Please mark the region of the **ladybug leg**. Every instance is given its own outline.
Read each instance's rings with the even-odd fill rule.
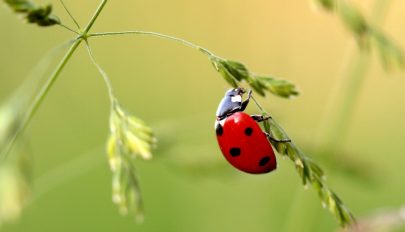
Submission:
[[[265,120],[273,118],[271,116],[255,115],[251,115],[251,118],[256,121],[259,122],[265,121]]]
[[[283,142],[283,143],[287,142],[291,142],[291,139],[277,139],[273,137],[271,133],[263,132],[268,138],[274,142]],[[251,115],[251,118],[256,121],[259,122],[261,122],[272,118],[271,116],[255,115]]]
[[[266,132],[262,132],[267,136],[267,138],[274,142],[284,143],[291,142],[291,139],[277,139],[275,138],[270,134]]]
[[[242,111],[244,111],[246,108],[248,104],[252,94],[252,90],[249,90],[247,99],[246,100],[242,102],[240,109]]]

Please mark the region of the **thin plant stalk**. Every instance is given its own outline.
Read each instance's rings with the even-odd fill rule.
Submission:
[[[339,80],[342,80],[342,84],[341,91],[336,96],[332,96],[327,105],[336,106],[336,107],[325,115],[324,120],[324,131],[321,138],[325,138],[322,147],[322,152],[328,152],[331,156],[335,156],[338,151],[339,147],[344,141],[347,135],[352,117],[366,78],[369,65],[371,61],[369,54],[359,53],[353,49],[352,49],[346,70],[341,73],[343,73]],[[373,9],[372,17],[375,24],[380,24],[391,1],[389,0],[376,0]],[[329,127],[325,127],[325,126],[332,125]]]
[[[163,34],[155,32],[148,31],[132,30],[130,31],[124,31],[112,32],[92,33],[87,36],[90,37],[110,36],[123,35],[144,35],[157,37],[166,39],[178,42],[182,44],[202,52],[207,55],[211,57],[215,57],[219,58],[218,56],[206,49],[190,42],[186,40],[179,38]]]
[[[16,140],[19,136],[25,129],[38,109],[41,104],[59,75],[79,45],[82,40],[78,39],[72,44],[67,52],[60,62],[57,67],[36,96],[33,101],[31,105],[28,109],[18,128],[3,151],[1,152],[0,156],[0,160],[4,160],[11,149]]]
[[[99,5],[89,22],[85,28],[82,34],[86,36],[94,24],[101,12],[104,7],[108,1],[109,0],[102,0],[102,1]]]
[[[331,96],[328,105],[336,107],[328,113],[325,116],[325,125],[331,125],[330,127],[325,129],[323,137],[326,137],[320,150],[329,155],[329,159],[338,159],[338,151],[341,145],[344,141],[350,127],[350,123],[364,83],[366,80],[368,68],[371,62],[369,54],[360,53],[351,47],[351,55],[348,61],[347,69],[343,71],[342,77],[338,79],[343,79],[343,84],[340,92],[335,96]],[[375,0],[372,15],[373,22],[377,24],[381,23],[384,18],[391,1],[389,0]],[[333,99],[338,102],[334,104]],[[341,97],[340,102],[337,97]],[[308,223],[316,224],[309,221]]]
[[[73,16],[68,8],[65,4],[63,0],[59,0],[59,1],[67,13],[74,23],[76,25],[77,29],[80,29],[81,28],[79,24],[75,18]]]
[[[113,107],[115,103],[115,97],[110,79],[107,74],[96,61],[94,57],[93,52],[90,46],[88,41],[86,39],[86,47],[90,58],[92,62],[95,66],[103,78],[103,79],[108,90],[109,96],[111,102],[111,106]]]
[[[363,85],[365,81],[370,60],[367,54],[362,53],[358,53],[351,56],[348,75],[345,73],[342,90],[339,92],[340,100],[338,104],[328,103],[332,106],[337,105],[337,107],[333,110],[334,114],[326,118],[330,119],[326,125],[331,125],[326,131],[325,140],[322,146],[322,152],[326,152],[331,156],[335,156],[338,152],[339,147],[344,141],[347,135],[352,117]]]
[[[5,148],[0,154],[0,160],[4,160],[6,156],[12,147],[18,137],[24,130],[36,112],[48,93],[51,88],[59,76],[61,72],[68,62],[75,51],[82,41],[86,36],[104,7],[108,0],[102,0],[102,1],[82,33],[82,36],[78,37],[76,41],[71,45],[69,49],[56,68],[52,74],[43,86],[42,88],[34,99],[32,104],[28,109],[21,123],[16,131]]]
[[[65,29],[66,29],[71,32],[75,33],[76,35],[80,35],[78,32],[71,28],[61,23],[58,24],[58,25]]]

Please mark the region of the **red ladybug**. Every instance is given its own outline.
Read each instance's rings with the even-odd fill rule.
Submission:
[[[263,132],[258,123],[269,118],[258,115],[249,115],[243,112],[248,105],[251,95],[251,91],[249,91],[248,98],[242,102],[242,96],[245,92],[241,87],[227,91],[218,108],[216,114],[216,120],[215,127],[218,144],[224,156],[235,168],[248,173],[256,174],[267,173],[277,168],[276,158],[272,147],[268,140],[268,137],[277,141],[281,141],[270,137],[267,133]]]

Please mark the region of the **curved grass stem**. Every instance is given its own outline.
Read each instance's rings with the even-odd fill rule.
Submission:
[[[155,32],[147,31],[134,30],[130,30],[131,31],[106,32],[98,33],[92,33],[87,36],[90,37],[99,37],[106,36],[127,35],[144,35],[157,37],[177,42],[192,48],[202,52],[207,55],[211,57],[215,57],[219,58],[218,56],[206,49],[202,47],[183,39],[172,36],[159,33]]]
[[[90,58],[93,64],[94,64],[101,75],[102,76],[108,90],[109,95],[112,105],[114,105],[115,99],[115,95],[113,94],[113,90],[112,85],[110,79],[107,74],[96,61],[93,54],[92,49],[91,49],[88,41],[87,40],[85,41],[87,50]]]

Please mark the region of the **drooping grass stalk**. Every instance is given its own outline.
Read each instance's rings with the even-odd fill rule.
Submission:
[[[323,152],[327,152],[332,157],[336,155],[340,146],[344,141],[347,135],[347,133],[350,127],[350,123],[364,83],[366,80],[368,67],[371,61],[369,54],[360,53],[353,51],[348,63],[347,68],[339,79],[342,79],[341,91],[337,95],[331,97],[336,97],[336,102],[331,102],[327,105],[336,106],[334,110],[327,114],[325,114],[325,119],[329,120],[322,120],[328,123],[324,125],[332,125],[326,129],[323,136],[325,142],[323,144]],[[386,10],[390,4],[390,0],[376,0],[373,9],[373,19],[374,23],[379,24],[383,20]]]
[[[75,51],[87,34],[91,28],[104,7],[108,0],[103,0],[100,4],[84,30],[81,36],[77,38],[77,39],[71,46],[54,71],[38,93],[34,99],[31,105],[27,110],[21,122],[9,141],[9,142],[5,147],[0,154],[0,160],[4,160],[6,156],[12,147],[18,137],[24,130],[36,112],[48,93],[51,88],[59,76],[61,72]]]
[[[299,94],[294,84],[288,81],[269,76],[258,75],[249,71],[245,65],[239,62],[222,58],[207,49],[183,39],[155,32],[135,30],[130,31],[109,32],[93,33],[89,34],[88,37],[112,36],[123,35],[129,35],[133,34],[138,35],[146,35],[170,40],[195,49],[201,52],[208,57],[212,64],[215,68],[232,87],[238,87],[238,82],[246,82],[257,93],[262,96],[265,96],[266,92],[285,98],[288,98]]]
[[[116,99],[114,94],[113,91],[112,85],[110,79],[107,74],[96,61],[94,57],[93,53],[88,41],[87,40],[85,41],[87,50],[90,58],[92,62],[96,67],[99,72],[103,78],[104,81],[107,88],[111,104],[112,108],[114,106]]]
[[[189,47],[196,49],[204,53],[209,56],[219,58],[218,56],[211,52],[207,49],[202,47],[183,39],[172,36],[150,31],[131,30],[129,31],[107,32],[96,33],[92,33],[87,36],[90,37],[110,36],[123,35],[144,35],[157,37],[166,39],[178,42]]]
[[[87,39],[85,39],[87,50],[91,60],[103,78],[108,90],[111,104],[110,123],[110,133],[106,148],[112,175],[112,201],[118,206],[120,213],[125,215],[130,212],[134,213],[137,222],[142,222],[144,219],[143,200],[137,172],[135,164],[135,159],[139,157],[149,161],[152,157],[152,149],[156,143],[156,139],[151,128],[150,128],[140,119],[127,112],[120,105],[114,94],[110,79],[106,73],[97,62]]]

